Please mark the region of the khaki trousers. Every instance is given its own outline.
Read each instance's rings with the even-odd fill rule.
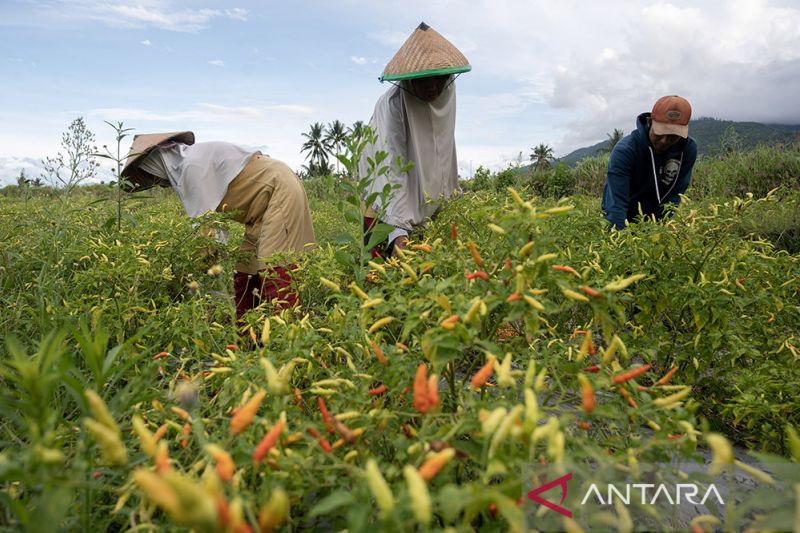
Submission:
[[[234,220],[245,225],[245,230],[236,267],[237,271],[253,274],[266,268],[266,260],[275,252],[302,252],[313,247],[316,242],[306,194],[300,180],[286,164],[256,153],[230,184],[217,210],[219,212],[237,211]]]

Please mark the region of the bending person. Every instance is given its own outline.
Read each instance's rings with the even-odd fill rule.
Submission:
[[[394,226],[384,245],[372,250],[373,255],[391,256],[395,247],[404,247],[410,232],[420,227],[439,210],[439,200],[449,198],[460,193],[455,142],[456,94],[454,81],[455,75],[472,70],[466,59],[451,43],[430,27],[422,22],[387,65],[380,80],[398,83],[379,98],[369,125],[377,136],[377,144],[366,148],[361,160],[359,169],[362,179],[370,173],[368,158],[374,159],[377,151],[387,151],[388,173],[374,172],[372,184],[364,193],[365,198],[374,192],[380,193],[388,183],[396,187],[384,213],[378,200],[367,207],[367,215],[364,220],[365,244],[370,240],[369,232],[378,221]],[[403,174],[396,164],[398,155],[403,162],[414,164],[411,169]]]
[[[173,187],[190,218],[196,217],[209,211],[234,212],[234,220],[244,225],[244,235],[234,273],[235,304],[237,319],[263,301],[270,302],[277,298],[277,309],[294,306],[298,296],[292,288],[291,264],[267,267],[266,260],[275,252],[302,252],[315,244],[315,237],[305,192],[298,178],[286,164],[262,154],[227,142],[210,142],[196,143],[192,131],[178,132],[136,135],[122,174],[132,185],[128,190],[137,191],[155,186]]]

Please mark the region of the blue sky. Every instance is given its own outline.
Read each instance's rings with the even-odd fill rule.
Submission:
[[[542,141],[554,147],[557,155],[603,140],[615,127],[630,131],[637,113],[648,110],[660,95],[678,93],[690,99],[696,116],[800,124],[800,2],[747,0],[690,2],[487,0],[463,1],[318,1],[41,0],[3,0],[0,5],[0,183],[12,183],[22,168],[33,178],[40,173],[40,159],[58,153],[61,134],[75,117],[83,116],[100,145],[112,142],[112,131],[103,121],[122,121],[138,133],[192,129],[200,140],[223,140],[258,148],[298,169],[304,162],[301,134],[314,122],[369,120],[376,98],[389,87],[377,81],[385,65],[421,20],[449,38],[467,57],[474,70],[458,78],[457,136],[460,174],[467,176],[480,164],[498,170]]]

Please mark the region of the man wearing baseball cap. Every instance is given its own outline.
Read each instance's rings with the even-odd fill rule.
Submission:
[[[686,191],[690,183],[692,170],[697,158],[697,147],[695,141],[688,136],[688,126],[691,116],[691,106],[687,100],[677,95],[669,95],[658,99],[650,113],[643,113],[638,116],[635,130],[616,144],[609,159],[607,178],[602,200],[602,208],[609,222],[618,229],[624,228],[627,221],[634,221],[640,214],[658,219],[663,217],[665,203],[680,204],[680,195]]]

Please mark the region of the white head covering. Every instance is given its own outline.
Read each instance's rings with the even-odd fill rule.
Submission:
[[[193,218],[216,209],[223,198],[231,181],[240,173],[253,155],[260,152],[243,148],[227,142],[205,142],[191,145],[179,144],[152,150],[140,164],[141,168],[154,175],[168,180],[178,195],[188,215]]]

